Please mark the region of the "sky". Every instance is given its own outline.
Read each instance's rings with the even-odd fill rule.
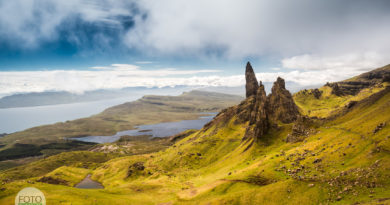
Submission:
[[[71,0],[64,1],[48,0],[0,0],[0,97],[17,93],[53,91],[66,91],[77,93],[99,89],[113,89],[138,86],[158,87],[182,85],[201,86],[240,86],[244,84],[244,68],[247,61],[251,62],[260,81],[273,82],[278,75],[289,81],[305,86],[341,80],[390,63],[390,1],[386,0],[254,0]]]

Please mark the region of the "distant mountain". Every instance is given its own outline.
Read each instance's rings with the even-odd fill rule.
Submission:
[[[144,87],[132,87],[120,89],[110,90],[101,90],[89,91],[82,94],[76,94],[68,92],[62,91],[54,91],[31,93],[20,94],[16,94],[9,96],[4,97],[0,99],[0,108],[28,107],[49,105],[64,104],[95,101],[127,97],[135,94],[139,94],[143,95],[148,94],[155,94],[176,95],[182,92],[191,90],[191,88],[186,86],[178,86],[174,87],[166,87],[160,88],[154,87],[150,88]]]

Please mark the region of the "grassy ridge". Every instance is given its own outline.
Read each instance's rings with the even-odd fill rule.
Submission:
[[[355,101],[359,101],[368,97],[384,89],[390,84],[384,83],[372,87],[363,89],[356,95],[349,95],[337,96],[332,93],[332,88],[327,86],[323,86],[317,90],[322,93],[320,97],[316,98],[314,94],[314,90],[305,90],[297,92],[293,96],[296,103],[300,109],[303,114],[308,116],[313,117],[325,118],[337,113],[350,103],[350,102]]]

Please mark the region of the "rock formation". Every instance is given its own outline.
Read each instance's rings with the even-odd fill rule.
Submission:
[[[312,90],[312,93],[316,99],[319,99],[321,97],[322,93],[323,92],[318,89],[316,88]]]
[[[296,120],[299,115],[298,108],[294,102],[291,94],[285,87],[285,82],[282,78],[278,77],[272,88],[272,93],[267,97],[264,87],[260,80],[260,85],[257,89],[255,97],[252,95],[253,91],[252,89],[254,84],[253,81],[248,81],[246,86],[247,90],[247,95],[246,104],[250,104],[247,107],[251,109],[248,121],[249,121],[249,125],[246,131],[245,137],[246,139],[252,137],[258,139],[268,132],[272,124],[276,124],[277,122],[290,123]],[[252,75],[253,71],[252,67],[250,67],[250,73],[246,72],[246,79],[251,79],[252,77],[247,75]],[[250,66],[249,62],[247,66],[247,72],[248,70],[248,65]]]
[[[248,98],[249,96],[256,95],[259,86],[255,75],[255,74],[251,65],[249,61],[246,66],[245,76],[246,80],[246,97]]]
[[[285,87],[285,82],[283,78],[278,77],[272,88],[272,92],[268,97],[268,109],[269,118],[274,121],[280,121],[284,123],[290,123],[296,120],[299,113],[298,108],[295,103],[291,94]]]
[[[291,94],[285,87],[285,83],[283,79],[279,77],[272,88],[272,93],[267,97],[264,86],[260,80],[260,85],[257,83],[255,75],[249,61],[246,67],[246,94],[247,98],[238,105],[225,109],[218,114],[213,120],[204,126],[204,129],[208,129],[214,126],[225,126],[233,118],[235,119],[234,123],[248,123],[244,139],[253,139],[258,140],[262,138],[270,129],[272,127],[280,122],[285,123],[290,123],[296,120],[299,115],[298,108],[294,102]]]
[[[337,96],[342,96],[343,94],[342,90],[339,88],[338,83],[332,83],[334,84],[330,84],[330,86],[332,89],[331,95],[332,94],[333,94]]]
[[[297,142],[302,141],[306,138],[311,134],[315,133],[315,129],[310,128],[311,120],[308,118],[303,116],[299,116],[292,128],[292,129],[291,133],[287,135],[286,140],[286,142],[293,143]]]
[[[245,138],[254,137],[257,139],[262,136],[268,132],[270,126],[269,124],[267,110],[268,102],[264,86],[260,80],[260,85],[257,91],[254,102],[252,110],[250,114],[249,122],[249,126],[247,129],[246,133]]]

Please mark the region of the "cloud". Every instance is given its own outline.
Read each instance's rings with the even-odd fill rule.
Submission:
[[[91,67],[91,69],[102,70],[104,70],[119,71],[121,75],[136,76],[141,76],[152,77],[159,76],[178,75],[186,75],[204,73],[212,73],[223,72],[220,70],[205,69],[197,70],[183,70],[172,68],[168,68],[153,70],[142,70],[141,71],[140,66],[129,64],[113,64],[109,66],[97,66]]]
[[[155,62],[150,61],[138,61],[134,63],[139,64],[151,64]]]
[[[107,47],[113,42],[119,41],[121,45],[125,45],[147,56],[179,56],[184,55],[193,57],[226,58],[239,59],[251,56],[275,55],[285,57],[299,56],[307,53],[311,55],[336,55],[350,53],[364,53],[368,51],[373,51],[380,55],[390,52],[390,38],[388,38],[390,17],[390,2],[386,0],[367,1],[363,0],[292,0],[288,1],[248,0],[237,1],[233,0],[190,0],[186,1],[178,0],[74,0],[61,1],[41,0],[14,0],[0,2],[0,38],[14,39],[13,43],[23,47],[32,47],[48,41],[53,41],[57,39],[62,28],[66,30],[69,20],[74,18],[76,22],[85,22],[90,26],[116,28],[115,32],[97,35],[93,38],[97,40],[93,42]],[[88,39],[77,33],[66,37],[81,45]],[[84,27],[73,27],[75,31]]]
[[[109,69],[87,70],[82,71],[78,70],[63,70],[41,71],[26,71],[0,72],[0,97],[17,93],[39,92],[50,91],[64,91],[81,94],[86,91],[101,89],[118,89],[126,87],[154,87],[177,86],[181,85],[188,86],[225,86],[230,87],[243,86],[245,83],[244,75],[218,75],[218,70],[189,70],[167,69],[154,70],[130,69],[116,69],[117,66],[111,66]],[[354,71],[347,73],[333,72],[329,70],[301,71],[294,71],[269,73],[271,72],[260,73],[256,73],[257,79],[266,82],[274,82],[278,76],[283,77],[286,81],[295,83],[304,86],[323,84],[334,81],[342,80],[348,77],[351,77],[357,73]],[[195,76],[200,73],[213,73],[212,75],[204,76]]]
[[[175,55],[187,54],[210,55],[221,52],[225,57],[234,58],[267,55],[271,53],[287,57],[305,53],[333,54],[337,55],[350,52],[364,52],[368,50],[376,51],[379,55],[383,51],[389,51],[390,40],[387,36],[390,31],[389,23],[390,19],[390,2],[385,0],[370,1],[358,0],[330,0],[326,1],[316,0],[293,0],[289,1],[245,0],[240,1],[230,0],[195,0],[191,1],[171,0],[160,1],[156,0],[140,0],[137,5],[148,14],[147,18],[135,17],[135,27],[127,32],[125,40],[128,46],[151,52]]]
[[[204,73],[218,73],[222,71],[218,70],[205,69],[195,70],[181,70],[172,68],[168,68],[153,70],[144,70],[135,65],[123,64],[113,64],[110,66],[100,66],[92,67],[92,70],[62,70],[40,71],[22,71],[0,72],[0,96],[9,95],[19,93],[53,91],[66,91],[74,93],[82,93],[86,91],[101,89],[117,89],[127,87],[135,87],[139,86],[152,87],[159,87],[181,85],[201,85],[214,84],[219,81],[216,76],[210,77],[197,77],[193,75]]]
[[[79,23],[85,23],[89,26],[102,27],[119,30],[123,29],[124,20],[120,18],[126,16],[130,17],[134,15],[133,5],[131,1],[121,0],[97,0],[93,1],[81,0],[51,1],[53,0],[15,0],[11,1],[0,1],[0,40],[12,40],[13,44],[16,48],[22,48],[33,49],[38,47],[47,42],[55,41],[59,39],[62,30],[73,29],[66,37],[71,42],[80,46],[88,39],[95,39],[102,44],[110,39],[110,36],[102,36],[102,32],[90,36],[86,38],[79,32],[83,28],[71,25]],[[93,29],[88,28],[90,32]]]
[[[381,54],[374,52],[366,52],[362,53],[353,53],[342,55],[332,56],[328,56],[312,55],[308,54],[286,58],[282,60],[282,64],[284,68],[296,69],[311,70],[337,70],[338,72],[359,71],[365,71],[369,70],[386,65],[390,62],[390,56],[386,53]]]

